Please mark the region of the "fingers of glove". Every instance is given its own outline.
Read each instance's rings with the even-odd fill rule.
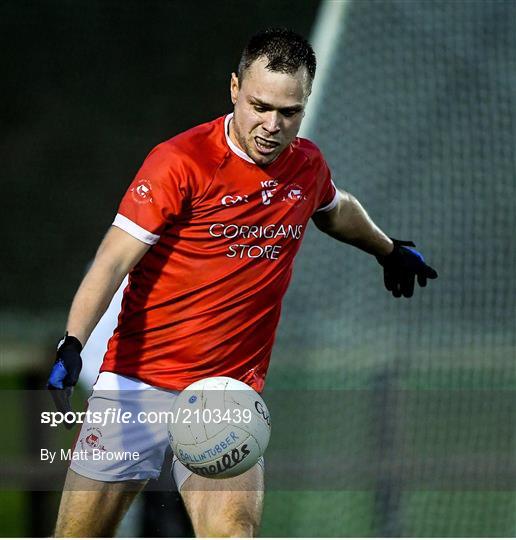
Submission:
[[[72,410],[70,398],[72,391],[72,387],[66,387],[63,389],[49,389],[56,408],[57,410],[65,415]],[[66,429],[70,430],[75,426],[75,422],[71,422],[65,419],[63,423]]]
[[[417,280],[420,287],[426,287],[427,283],[427,276],[425,272],[419,272],[417,275]]]
[[[390,272],[386,271],[384,271],[384,284],[386,288],[388,291],[392,291],[394,286],[395,280],[393,276]]]
[[[401,282],[401,291],[404,297],[409,298],[413,296],[415,283],[415,274],[411,273],[404,277],[404,278]]]
[[[55,405],[57,410],[65,414],[66,413],[72,410],[71,406],[70,399],[71,392],[69,388],[64,388],[60,389],[50,388],[50,392]]]
[[[418,273],[418,283],[421,287],[425,287],[427,284],[427,279],[436,279],[438,276],[437,272],[432,268],[427,265],[425,265],[424,269]]]
[[[421,253],[414,249],[406,248],[404,251],[406,255],[410,253],[409,258],[406,258],[406,264],[414,271],[418,273],[424,273],[428,279],[436,279],[438,276],[436,270],[426,264],[424,258]]]
[[[427,265],[426,268],[426,274],[427,278],[432,279],[436,279],[438,276],[438,274],[435,269],[434,269]]]
[[[401,285],[399,280],[397,280],[393,282],[393,284],[392,293],[395,298],[400,298],[401,296]]]

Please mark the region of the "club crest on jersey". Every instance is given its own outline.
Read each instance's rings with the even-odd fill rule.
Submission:
[[[281,200],[291,205],[295,205],[301,203],[307,199],[303,192],[303,188],[297,184],[291,182],[284,190],[284,195]]]
[[[136,183],[131,189],[132,196],[134,201],[141,204],[146,203],[153,203],[151,184],[149,180],[143,179],[139,179]]]
[[[277,189],[279,182],[274,179],[269,179],[271,180],[262,181],[261,184],[262,189],[261,193],[262,199],[262,204],[266,205],[270,205],[272,197],[273,197]]]
[[[241,202],[243,202],[247,203],[248,201],[248,195],[227,195],[223,197],[222,196],[221,203],[223,206],[231,206]]]

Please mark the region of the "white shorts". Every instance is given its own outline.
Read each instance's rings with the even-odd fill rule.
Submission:
[[[91,479],[107,482],[155,479],[159,477],[165,454],[169,444],[166,418],[164,413],[170,411],[175,398],[180,392],[151,386],[139,380],[109,372],[102,372],[99,376],[88,401],[88,411],[73,451],[70,468],[77,473]],[[172,473],[179,490],[192,473],[174,457],[173,462]]]

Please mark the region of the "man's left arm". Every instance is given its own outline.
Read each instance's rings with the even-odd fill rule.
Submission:
[[[425,263],[423,256],[414,249],[415,245],[410,241],[401,241],[389,238],[372,220],[357,199],[347,192],[340,191],[340,197],[338,203],[332,210],[316,212],[312,217],[315,224],[320,230],[340,241],[347,243],[375,256],[384,269],[384,282],[387,289],[396,297],[404,296],[408,297],[412,296],[416,277],[420,286],[425,287],[428,279],[437,279],[437,272]]]

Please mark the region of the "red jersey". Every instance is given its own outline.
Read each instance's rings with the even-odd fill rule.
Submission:
[[[180,390],[197,380],[212,376],[229,376],[249,384],[257,391],[262,390],[281,310],[281,302],[290,280],[295,256],[299,249],[309,218],[317,211],[328,211],[337,205],[338,195],[323,156],[316,146],[306,139],[296,138],[271,165],[259,167],[230,140],[228,131],[231,114],[187,131],[159,145],[149,154],[123,198],[113,224],[140,240],[152,245],[130,274],[117,327],[109,343],[101,370],[134,377],[154,386]]]

